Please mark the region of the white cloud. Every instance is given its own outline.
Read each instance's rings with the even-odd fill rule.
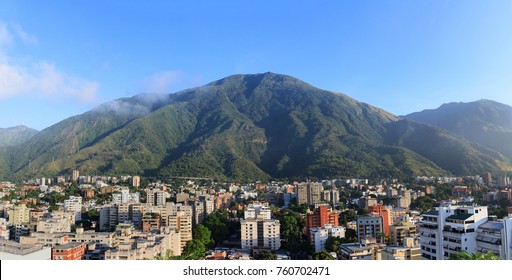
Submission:
[[[0,22],[0,47],[11,44],[13,39],[12,40],[12,36],[7,27],[8,26]]]
[[[24,43],[37,44],[37,38],[25,32],[19,25],[15,24],[7,25],[0,22],[0,99],[5,99],[18,96],[27,97],[61,98],[66,97],[72,98],[81,101],[91,101],[95,99],[99,87],[99,83],[87,81],[64,72],[51,63],[42,60],[37,61],[24,59],[22,63],[9,56],[7,47],[15,43],[13,38],[18,38]]]
[[[181,83],[183,78],[183,74],[181,71],[177,71],[173,70],[174,71],[165,71],[157,73],[144,80],[142,83],[142,87],[144,91],[154,93],[169,93],[175,85]]]
[[[38,42],[37,38],[33,35],[28,33],[18,24],[11,24],[12,28],[18,38],[20,38],[22,42],[28,44],[32,44],[36,45]]]
[[[59,70],[52,64],[45,62],[39,62],[33,63],[27,66],[15,65],[9,62],[7,58],[0,57],[0,99],[3,99],[16,96],[38,96],[59,98],[62,97],[70,97],[78,99],[80,101],[91,101],[95,99],[99,87],[98,83],[86,81],[82,79],[71,76]]]
[[[171,93],[186,89],[192,87],[198,86],[202,84],[202,80],[199,76],[194,76],[179,70],[169,70],[167,71],[162,71],[154,74],[145,79],[139,83],[139,86],[143,92],[150,93]]]

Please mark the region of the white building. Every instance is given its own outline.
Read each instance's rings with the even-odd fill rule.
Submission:
[[[81,219],[82,199],[82,197],[80,197],[70,196],[69,199],[65,200],[64,201],[64,209],[65,211],[74,212],[75,214],[75,221],[80,221]]]
[[[319,252],[325,249],[325,242],[330,236],[344,238],[345,236],[345,228],[342,226],[332,226],[331,224],[327,224],[322,227],[315,227],[309,229],[310,235],[310,240],[315,249],[315,252]]]
[[[130,193],[128,188],[123,188],[122,190],[121,188],[121,193],[113,193],[112,196],[112,203],[114,204],[133,203],[140,203],[140,194],[138,193]]]
[[[7,240],[0,240],[0,260],[51,260],[51,247],[44,247],[41,245],[28,245],[20,244],[16,242]]]
[[[477,231],[476,244],[477,245],[476,252],[485,252],[489,251],[500,257],[500,259],[505,260],[512,260],[512,250],[511,245],[512,239],[512,219],[508,218],[501,220],[496,220],[494,216],[494,220],[490,220],[483,224],[478,227]]]
[[[244,218],[247,219],[253,218],[254,219],[271,219],[271,211],[269,207],[265,205],[259,203],[255,203],[253,204],[249,204],[245,210],[244,214]]]
[[[259,219],[249,218],[241,221],[241,245],[242,249],[247,250],[256,249],[269,249],[274,251],[279,250],[281,245],[280,234],[280,224],[279,220],[271,219]]]
[[[436,260],[449,259],[450,255],[455,254],[462,250],[466,251],[471,254],[475,252],[477,248],[476,240],[477,234],[477,228],[488,220],[487,206],[448,206],[439,207],[422,215],[422,219],[420,223],[420,241],[422,257],[424,259]]]

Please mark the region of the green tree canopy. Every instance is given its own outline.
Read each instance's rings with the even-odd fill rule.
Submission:
[[[204,257],[205,251],[206,253],[206,248],[204,244],[200,241],[196,239],[195,239],[188,241],[184,249],[182,254],[182,258],[186,260],[196,260],[201,258]]]
[[[254,257],[255,260],[277,260],[277,255],[273,253],[269,252],[261,252],[263,253],[256,254]]]
[[[331,254],[324,250],[320,252],[318,252],[313,254],[313,260],[335,260],[335,259]]]
[[[211,236],[212,234],[210,230],[205,226],[201,224],[200,224],[194,229],[193,234],[193,238],[200,241],[208,248],[213,248],[215,244]]]
[[[452,254],[449,259],[452,260],[500,260],[500,257],[490,251],[482,252],[476,252],[472,254],[470,254],[466,251],[462,250],[456,254]]]

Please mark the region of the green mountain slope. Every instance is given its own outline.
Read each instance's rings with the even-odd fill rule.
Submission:
[[[496,102],[489,100],[481,100],[476,102],[464,103],[453,103],[445,104],[437,109],[424,111],[410,114],[404,117],[406,118],[434,125],[442,128],[467,139],[468,140],[497,151],[512,161],[512,107]]]
[[[391,114],[342,94],[321,90],[289,76],[267,73],[252,75],[236,75],[196,88],[169,95],[141,95],[108,103],[82,115],[67,119],[43,131],[27,142],[6,151],[8,158],[4,168],[17,177],[70,173],[72,169],[78,169],[85,174],[137,174],[149,176],[187,176],[242,180],[308,176],[323,177],[337,176],[400,177],[419,175],[436,175],[465,172],[470,174],[501,167],[484,157],[488,151],[478,151],[471,145],[461,145],[460,154],[475,154],[459,159],[470,161],[462,166],[456,163],[445,164],[436,154],[425,148],[425,133],[434,141],[463,141],[452,135],[437,136],[438,130],[422,131],[426,125],[416,124],[403,128],[398,118]],[[412,143],[423,140],[420,145]]]
[[[386,142],[389,145],[405,147],[430,160],[442,168],[458,175],[467,174],[478,174],[485,170],[496,170],[509,167],[508,159],[496,152],[481,146],[473,144],[446,131],[433,126],[415,122],[410,120],[403,120],[388,124],[388,128]]]
[[[23,126],[15,126],[17,127],[5,128],[0,128],[0,147],[17,145],[22,143],[28,140],[38,133],[38,131],[34,129]]]

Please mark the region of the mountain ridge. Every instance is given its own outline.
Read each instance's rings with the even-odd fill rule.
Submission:
[[[432,126],[415,122],[403,122],[396,116],[372,105],[360,102],[344,94],[320,89],[290,76],[268,72],[263,74],[233,75],[198,87],[163,95],[142,94],[105,103],[86,113],[66,119],[38,133],[34,138],[7,151],[8,173],[16,177],[70,173],[74,168],[84,173],[134,174],[159,177],[178,176],[200,176],[239,180],[252,180],[274,178],[348,176],[387,177],[402,177],[427,174],[436,175],[475,172],[480,168],[498,170],[510,165],[506,159],[499,158],[499,162],[487,155],[489,151],[475,148],[459,137]],[[439,141],[437,148],[441,154],[467,155],[467,163],[459,161],[446,165],[432,152],[423,148],[431,144],[426,141]],[[454,147],[460,147],[456,154],[449,149]],[[417,133],[425,133],[430,137],[418,137]]]

